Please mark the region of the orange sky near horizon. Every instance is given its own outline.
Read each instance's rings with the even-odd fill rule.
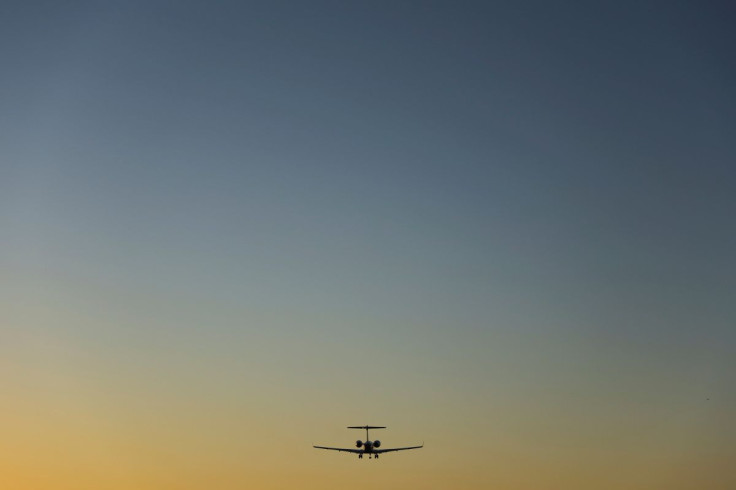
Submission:
[[[76,284],[80,291],[60,294],[69,300],[63,309],[57,293],[42,293],[47,300],[35,305],[3,304],[11,312],[2,353],[3,404],[0,409],[0,487],[20,490],[107,489],[289,488],[320,489],[387,487],[440,489],[647,488],[690,489],[709,481],[709,489],[727,489],[736,483],[732,471],[734,429],[730,419],[733,400],[718,398],[695,384],[704,374],[693,372],[690,379],[672,379],[665,370],[646,364],[632,365],[630,374],[603,358],[596,363],[570,340],[530,339],[515,331],[491,335],[481,332],[450,345],[445,333],[418,335],[412,343],[390,345],[382,332],[370,332],[371,318],[362,319],[366,326],[338,339],[329,332],[346,320],[338,315],[313,317],[307,312],[256,314],[230,306],[202,303],[186,306],[218,324],[271,322],[261,334],[231,330],[214,340],[205,331],[168,329],[183,319],[166,297],[153,298],[129,290],[127,300],[133,310],[161,309],[159,334],[126,326],[126,315],[110,315],[86,299],[111,292]],[[389,429],[370,433],[387,447],[425,442],[424,449],[384,455],[379,461],[358,460],[356,456],[313,449],[312,444],[350,447],[364,433],[345,429],[348,424],[386,424]],[[278,323],[317,323],[326,330],[293,331],[289,340],[274,334]],[[72,327],[118,333],[129,329],[129,337],[71,336]],[[366,352],[376,353],[375,363],[367,367],[354,359]],[[52,291],[51,282],[37,281],[38,291]]]

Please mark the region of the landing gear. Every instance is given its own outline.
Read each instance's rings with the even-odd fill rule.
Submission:
[[[359,459],[362,459],[363,457],[362,453],[361,455],[360,453],[358,456]]]
[[[375,459],[378,459],[379,457],[379,455],[377,454],[375,454]]]

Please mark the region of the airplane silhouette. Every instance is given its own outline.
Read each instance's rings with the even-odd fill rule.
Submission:
[[[385,426],[372,426],[367,425],[363,426],[349,426],[348,429],[362,429],[366,430],[366,441],[356,440],[356,449],[348,448],[340,448],[320,446],[313,445],[314,448],[339,451],[340,452],[347,452],[357,454],[359,459],[362,459],[364,454],[369,454],[369,460],[374,454],[376,459],[378,459],[380,454],[388,452],[398,451],[422,448],[423,444],[419,446],[404,447],[398,448],[389,448],[379,449],[381,445],[380,440],[370,441],[369,434],[369,429],[385,429]]]

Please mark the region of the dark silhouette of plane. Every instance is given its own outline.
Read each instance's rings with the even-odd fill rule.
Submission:
[[[362,429],[366,430],[366,441],[356,440],[356,449],[348,448],[339,448],[319,446],[313,446],[314,448],[332,450],[357,454],[359,459],[362,459],[364,454],[369,454],[369,460],[374,455],[377,460],[381,453],[406,450],[422,448],[423,444],[418,446],[395,448],[379,449],[381,445],[380,440],[370,441],[368,429],[384,429],[387,427],[381,426],[367,426],[351,426],[346,428],[351,429]]]

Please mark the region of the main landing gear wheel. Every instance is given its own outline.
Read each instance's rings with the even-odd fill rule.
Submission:
[[[379,456],[377,453],[375,456],[375,459],[378,459],[379,457]]]

